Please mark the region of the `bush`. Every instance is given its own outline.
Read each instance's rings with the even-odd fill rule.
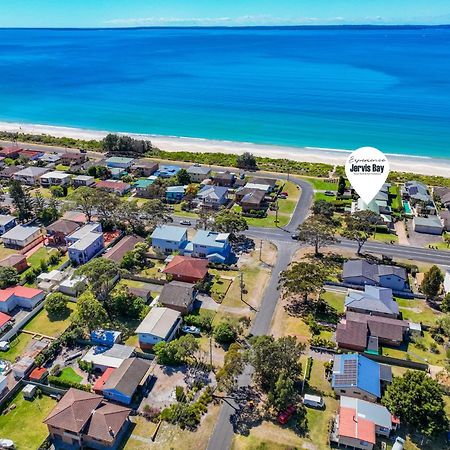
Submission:
[[[212,317],[210,316],[192,315],[188,315],[184,317],[184,323],[188,325],[197,327],[201,329],[203,331],[207,332],[211,331],[212,327]]]
[[[311,346],[320,347],[331,349],[335,349],[336,348],[336,344],[332,341],[324,338],[322,338],[319,336],[315,336],[310,339],[310,344]]]
[[[312,371],[313,359],[312,357],[308,357],[307,364],[307,369],[305,375],[305,379],[308,380],[310,379],[311,371]]]
[[[213,335],[216,341],[222,344],[228,344],[234,342],[236,339],[236,332],[232,325],[227,322],[222,322],[215,326],[213,330]]]
[[[56,376],[49,376],[48,379],[49,384],[56,386],[72,388],[83,390],[89,392],[91,391],[91,386],[90,384],[86,384],[86,385],[62,379]]]
[[[151,407],[150,405],[146,404],[143,409],[143,413],[141,414],[148,420],[154,421],[152,420],[154,420],[160,415],[161,411],[160,409],[155,407]]]
[[[181,386],[176,386],[175,390],[176,400],[179,402],[185,402],[186,400],[186,396],[184,390],[185,389]]]
[[[61,368],[59,364],[54,365],[50,371],[50,375],[53,376],[58,377],[61,373]]]

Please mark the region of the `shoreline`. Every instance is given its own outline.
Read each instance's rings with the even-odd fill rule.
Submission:
[[[199,153],[224,153],[241,154],[245,152],[250,152],[259,157],[280,158],[290,159],[296,161],[316,163],[325,163],[335,165],[344,165],[349,153],[354,150],[308,147],[301,147],[266,145],[246,142],[215,140],[199,138],[182,137],[120,132],[102,131],[79,128],[34,124],[27,124],[4,122],[0,122],[0,130],[8,132],[19,132],[33,134],[46,134],[56,137],[67,137],[86,140],[100,140],[109,133],[114,133],[126,135],[139,139],[149,140],[157,147],[162,150],[171,152],[180,151]],[[450,159],[440,159],[423,156],[413,156],[387,153],[391,171],[408,172],[426,175],[433,175],[450,177]]]

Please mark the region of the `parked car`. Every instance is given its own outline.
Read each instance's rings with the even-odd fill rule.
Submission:
[[[0,351],[5,351],[5,352],[9,350],[10,348],[9,342],[5,341],[0,341]]]
[[[289,193],[288,195],[288,192],[282,192],[280,195],[287,197],[288,197]]]
[[[15,449],[16,447],[13,441],[9,439],[0,439],[0,449]]]
[[[286,424],[290,419],[296,412],[296,408],[292,405],[291,405],[287,407],[286,410],[281,412],[278,416],[278,422],[281,424]]]
[[[191,326],[185,325],[182,327],[182,331],[185,333],[198,335],[202,333],[201,332],[199,328],[194,326]]]
[[[187,220],[181,220],[180,223],[182,225],[189,226],[191,225],[191,221]]]
[[[327,190],[324,194],[327,196],[335,196],[335,193],[332,191]]]
[[[299,234],[295,233],[291,235],[291,238],[294,240],[299,240],[300,237]]]
[[[405,441],[403,438],[399,437],[397,437],[394,444],[393,445],[392,450],[403,450],[405,442]]]
[[[303,400],[303,404],[310,407],[317,408],[323,408],[324,404],[323,398],[320,396],[305,394]]]

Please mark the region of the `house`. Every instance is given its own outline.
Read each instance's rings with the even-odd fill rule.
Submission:
[[[181,167],[180,166],[172,165],[161,165],[160,163],[159,168],[155,173],[154,171],[154,176],[162,178],[170,178],[176,176],[181,169]]]
[[[105,253],[103,257],[111,260],[118,264],[121,262],[124,256],[127,252],[132,251],[137,243],[145,242],[143,238],[135,235],[128,235],[122,239]]]
[[[150,374],[149,375],[150,364],[143,359],[133,358],[128,358],[116,369],[113,370],[102,386],[102,393],[104,397],[109,400],[127,405],[132,403],[133,397],[138,390],[142,390],[145,386]]]
[[[105,371],[109,367],[114,368],[118,368],[124,361],[132,356],[134,352],[134,347],[115,343],[112,347],[98,346],[91,347],[86,354],[82,357],[82,361],[89,363],[92,363],[94,369],[100,370],[101,372]]]
[[[22,183],[26,185],[33,186],[40,184],[40,177],[50,170],[46,168],[36,167],[26,167],[13,174],[12,177],[13,179]]]
[[[19,157],[19,155],[22,150],[21,148],[15,146],[12,146],[8,147],[4,147],[0,148],[0,157],[15,159]]]
[[[213,181],[215,185],[227,187],[232,187],[235,182],[236,178],[235,174],[232,173],[228,171],[223,171],[225,172],[216,172],[214,176],[213,177]]]
[[[381,405],[372,403],[356,398],[341,396],[338,416],[336,418],[331,435],[331,440],[339,445],[347,446],[359,449],[372,449],[376,443],[376,436],[389,437],[392,430],[396,430],[399,424],[399,420],[390,413],[387,408]]]
[[[224,205],[228,202],[228,188],[219,186],[215,186],[205,185],[197,194],[195,199],[195,203],[199,206],[207,208],[211,208],[216,209]]]
[[[180,281],[172,281],[163,286],[161,293],[160,292],[158,303],[165,307],[178,311],[182,314],[186,314],[191,311],[192,311],[194,302],[196,297],[196,292],[193,284]]]
[[[69,244],[68,251],[69,258],[71,262],[77,265],[84,264],[91,259],[104,248],[104,241],[101,224],[99,223],[90,223],[85,225],[73,233],[69,235],[66,239]]]
[[[172,203],[179,202],[182,200],[185,194],[187,186],[170,186],[166,188],[166,192],[165,197],[167,201]]]
[[[127,175],[127,171],[125,169],[121,168],[109,168],[110,176],[113,179],[119,179],[124,176]]]
[[[156,177],[152,176],[150,176],[150,177],[146,179],[142,179],[138,180],[133,184],[133,188],[135,189],[135,195],[138,197],[147,197],[148,189],[150,186],[154,184]]]
[[[13,176],[15,174],[20,171],[25,167],[23,166],[17,166],[13,165],[15,166],[8,166],[4,168],[0,171],[0,179],[7,180],[9,181]]]
[[[190,283],[196,283],[205,279],[208,273],[208,262],[206,259],[186,257],[177,254],[166,266],[162,272],[170,276],[172,280]]]
[[[405,182],[401,190],[402,197],[410,202],[411,205],[414,209],[416,215],[436,215],[436,207],[428,189],[426,185],[420,182],[414,180]]]
[[[79,165],[84,163],[87,161],[87,157],[86,153],[76,152],[68,152],[61,155],[61,161],[60,159],[61,164],[69,166],[75,165]]]
[[[192,241],[192,257],[205,258],[209,260],[207,261],[218,263],[226,263],[231,254],[231,246],[229,242],[229,233],[220,233],[207,230],[198,230]]]
[[[443,230],[448,232],[449,230],[450,232],[450,210],[448,209],[446,210],[441,210],[439,214],[440,219],[443,226]]]
[[[85,214],[79,211],[67,211],[63,214],[62,219],[72,221],[78,223],[80,226],[85,224],[87,222],[87,218]]]
[[[251,184],[253,185],[268,186],[267,193],[271,193],[275,190],[277,181],[276,179],[268,178],[255,177],[251,179]]]
[[[118,449],[130,425],[129,416],[131,412],[129,408],[104,401],[102,396],[81,390],[70,388],[46,418],[42,421],[47,425],[51,441],[55,448],[70,448],[74,449],[89,448],[98,450],[109,449]]]
[[[151,236],[152,243],[152,247],[154,251],[160,253],[169,254],[173,252],[178,251],[184,248],[188,242],[187,233],[187,228],[165,225],[156,227]]]
[[[27,260],[25,256],[21,254],[11,254],[0,261],[0,267],[13,267],[18,271],[16,272],[21,273],[26,270],[29,266]]]
[[[263,184],[251,182],[247,182],[244,187],[253,190],[258,190],[264,192],[264,194],[268,194],[270,192],[271,186],[270,184]]]
[[[22,356],[13,364],[12,369],[13,375],[16,380],[20,380],[25,377],[30,373],[32,369],[35,364],[34,359],[34,357],[28,356]]]
[[[41,161],[47,164],[55,164],[59,161],[61,160],[61,156],[59,154],[51,153],[45,153],[44,155],[40,157],[40,161]]]
[[[392,226],[392,212],[391,208],[388,204],[387,200],[374,199],[369,203],[367,204],[360,198],[356,201],[352,202],[351,209],[351,214],[362,211],[371,211],[380,216],[383,224],[389,228]]]
[[[70,185],[72,176],[62,171],[52,171],[40,176],[40,183],[42,187],[46,187],[57,186],[67,187]]]
[[[81,187],[90,187],[94,185],[95,183],[95,179],[93,176],[83,175],[79,175],[75,177],[74,177],[72,181],[74,188]]]
[[[36,279],[38,287],[43,290],[49,292],[62,281],[65,276],[64,273],[58,270],[54,269],[47,273],[42,273],[38,275]]]
[[[339,347],[359,351],[364,351],[370,342],[371,352],[378,353],[378,344],[394,346],[400,346],[403,341],[408,330],[408,322],[401,320],[388,317],[372,316],[351,311],[347,311],[345,318],[337,325],[336,334],[336,341]]]
[[[46,294],[44,290],[17,285],[0,290],[0,312],[9,313],[17,307],[20,307],[29,310],[33,309],[36,306],[45,298]]]
[[[29,375],[29,380],[38,383],[43,383],[48,376],[48,372],[46,368],[42,367],[35,367]]]
[[[175,336],[182,323],[181,313],[172,309],[161,307],[153,307],[137,328],[135,332],[138,336],[140,347],[145,350],[151,350],[156,343],[164,341],[169,343]]]
[[[432,215],[425,217],[417,216],[413,218],[413,228],[415,232],[436,235],[441,235],[444,228],[440,218],[434,215]]]
[[[104,180],[96,183],[95,186],[98,190],[99,189],[109,192],[114,193],[121,196],[125,194],[130,191],[131,187],[131,185],[127,183],[121,181],[115,180]]]
[[[153,175],[158,169],[158,163],[150,160],[144,159],[138,159],[140,160],[135,160],[132,165],[131,169],[134,175],[140,177],[138,176],[147,177]]]
[[[344,262],[342,278],[345,283],[360,286],[371,285],[389,288],[395,291],[403,291],[408,289],[408,277],[405,269],[401,267],[390,265],[373,264],[361,259],[354,259]]]
[[[39,159],[44,153],[39,151],[27,150],[21,150],[19,153],[19,157],[21,157],[31,161],[35,161]]]
[[[200,183],[205,180],[205,179],[210,178],[211,173],[211,169],[209,167],[203,166],[196,164],[194,164],[187,169],[187,173],[189,174],[191,182]]]
[[[90,339],[93,344],[111,348],[112,346],[120,341],[121,332],[114,330],[108,330],[99,329],[91,331],[90,335]]]
[[[371,402],[377,402],[377,399],[381,398],[384,383],[392,381],[391,366],[384,365],[356,353],[349,353],[334,356],[334,360],[331,385],[333,389],[338,396],[354,397]]]
[[[356,290],[349,289],[345,301],[345,310],[365,314],[377,316],[397,318],[399,315],[399,307],[395,300],[393,299],[392,290],[388,288],[383,288],[374,286],[366,285],[363,292]]]
[[[3,312],[0,312],[0,333],[1,333],[11,326],[13,323],[13,319],[10,315]]]
[[[1,238],[5,247],[10,248],[17,249],[21,249],[30,248],[38,244],[43,238],[40,228],[36,226],[17,225],[2,235]]]
[[[15,227],[16,225],[16,219],[14,216],[10,215],[0,215],[0,235],[2,235],[9,230]]]
[[[116,369],[114,368],[109,367],[100,375],[102,376],[98,377],[93,386],[93,390],[95,394],[102,395],[103,395],[103,389],[104,385],[109,378]]]
[[[264,209],[266,191],[254,188],[244,187],[237,190],[235,195],[236,197],[236,202],[240,204],[243,212],[248,212],[256,210]]]
[[[79,223],[69,220],[59,219],[46,227],[48,244],[58,246],[66,246],[67,244],[66,238],[73,233],[80,227]]]
[[[87,285],[85,277],[73,277],[71,278],[67,278],[59,283],[58,291],[62,293],[74,297],[76,297],[86,289]]]
[[[106,159],[106,166],[110,168],[116,168],[128,170],[132,165],[134,160],[133,158],[121,157],[111,157]]]

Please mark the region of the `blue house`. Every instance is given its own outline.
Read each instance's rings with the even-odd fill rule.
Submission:
[[[155,252],[167,254],[182,250],[188,243],[187,228],[173,226],[167,225],[163,225],[155,228],[151,236],[152,242],[152,246]]]
[[[73,233],[66,238],[69,244],[68,251],[70,261],[77,265],[85,264],[104,248],[104,240],[101,225],[100,223],[89,223],[84,226]]]
[[[106,347],[111,347],[120,340],[121,332],[113,330],[107,330],[99,329],[91,332],[90,337],[91,342],[96,345],[100,345]]]
[[[16,226],[16,219],[14,216],[10,215],[0,215],[0,235],[2,235],[8,231]]]
[[[172,165],[159,165],[159,169],[154,173],[154,177],[155,176],[163,178],[170,178],[178,174],[178,173],[181,169],[181,167],[180,166]]]
[[[119,157],[111,157],[106,159],[106,166],[110,168],[119,168],[124,169],[126,170],[130,168],[134,160],[133,158]]]
[[[383,383],[390,383],[392,380],[392,374],[390,366],[384,365],[374,361],[364,356],[355,353],[349,354],[335,355],[332,376],[332,387],[337,395],[358,398],[372,402],[377,402],[377,399],[381,398],[382,387]]]
[[[219,233],[207,230],[198,230],[192,242],[192,247],[188,246],[186,250],[191,250],[193,257],[207,258],[209,261],[217,263],[225,263],[229,259],[231,252],[231,246],[229,242],[229,233]]]
[[[166,192],[165,196],[167,201],[172,202],[180,202],[183,198],[185,194],[186,188],[186,186],[170,186],[166,188]]]

